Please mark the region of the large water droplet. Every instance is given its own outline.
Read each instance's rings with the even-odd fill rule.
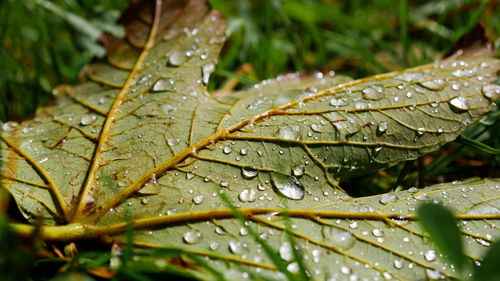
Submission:
[[[238,197],[240,201],[245,202],[254,202],[256,199],[256,192],[254,189],[246,188],[240,192],[239,197]]]
[[[430,269],[426,269],[426,271],[427,277],[431,280],[437,280],[444,279],[444,275],[438,270]]]
[[[337,108],[348,105],[348,103],[347,99],[343,98],[332,98],[330,102],[330,105],[336,108]]]
[[[372,230],[372,234],[376,237],[383,237],[384,235],[383,230],[379,228],[376,228]]]
[[[286,261],[291,261],[293,258],[292,246],[291,245],[289,242],[283,242],[279,248],[279,254],[282,259]]]
[[[178,66],[182,64],[186,59],[186,57],[182,52],[178,51],[174,51],[170,53],[169,57],[169,61],[170,65],[174,66]]]
[[[298,178],[299,177],[303,176],[304,174],[304,166],[300,165],[293,167],[292,170],[292,175]]]
[[[229,243],[229,247],[230,251],[234,254],[240,254],[244,252],[247,248],[247,245],[244,243],[240,241],[231,240]]]
[[[436,254],[435,250],[429,250],[424,253],[424,257],[426,261],[431,262],[435,260],[436,258]]]
[[[87,126],[85,125],[90,125],[96,122],[97,118],[98,117],[94,114],[87,114],[83,115],[80,121],[81,125]]]
[[[185,243],[190,244],[195,244],[201,241],[202,235],[198,230],[191,230],[186,232],[183,235],[183,239]]]
[[[215,241],[214,241],[210,243],[209,246],[210,250],[214,251],[218,250],[220,246],[219,242]]]
[[[286,125],[284,126],[280,126],[278,129],[277,137],[282,139],[295,140],[296,140],[298,136],[300,131],[300,127],[297,125]]]
[[[210,78],[210,74],[214,71],[215,67],[216,66],[212,63],[207,63],[209,64],[204,65],[202,69],[202,76],[203,82],[204,84],[208,84],[209,78]]]
[[[446,86],[446,82],[442,79],[433,79],[435,80],[430,80],[423,82],[419,82],[420,85],[430,90],[442,90]]]
[[[396,269],[400,269],[403,268],[403,264],[404,265],[402,260],[395,260],[394,262],[394,266]]]
[[[271,177],[271,181],[274,188],[277,193],[281,195],[290,199],[297,200],[301,200],[304,196],[304,187],[296,177],[282,174],[278,173],[274,173]]]
[[[382,204],[386,205],[395,202],[397,200],[397,196],[394,194],[383,194],[380,198],[379,202]]]
[[[449,103],[452,107],[458,110],[466,110],[470,109],[469,103],[468,102],[465,98],[461,96],[457,96],[450,100]]]
[[[351,248],[354,244],[356,240],[356,239],[352,233],[347,231],[342,230],[337,228],[329,227],[331,228],[323,228],[323,237],[328,240],[329,244],[341,250],[347,250]]]
[[[251,179],[257,176],[258,174],[258,170],[252,167],[243,167],[242,170],[242,176],[246,179]]]
[[[500,85],[490,84],[486,85],[485,84],[482,88],[482,92],[485,97],[493,101],[499,98],[500,98]]]
[[[204,196],[202,195],[198,195],[194,197],[193,197],[192,201],[197,205],[199,205],[203,203],[204,201]]]
[[[377,132],[380,134],[384,133],[385,132],[386,132],[388,125],[387,127],[387,122],[385,121],[381,122],[380,122],[377,127]]]
[[[384,96],[383,88],[379,86],[371,86],[362,90],[363,98],[367,99],[368,100],[379,100],[383,98]]]
[[[223,149],[223,153],[226,154],[230,154],[232,152],[232,148],[229,146],[225,146]]]
[[[157,81],[153,87],[153,91],[157,92],[162,91],[173,91],[174,89],[175,82],[173,79],[169,78],[170,79],[161,79]]]
[[[410,82],[420,80],[418,79],[422,78],[423,74],[418,72],[410,72],[406,73],[403,73],[395,77],[397,79],[402,80],[406,82]]]

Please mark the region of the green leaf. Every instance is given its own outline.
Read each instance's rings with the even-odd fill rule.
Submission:
[[[370,279],[378,278],[421,279],[427,274],[457,277],[439,258],[426,261],[424,253],[431,251],[414,219],[414,210],[420,201],[446,199],[449,204],[456,201],[460,219],[478,225],[467,236],[472,246],[477,238],[489,242],[496,230],[485,227],[499,219],[497,215],[478,208],[496,201],[498,180],[436,186],[417,193],[413,190],[379,196],[353,199],[338,187],[341,179],[370,173],[426,154],[453,140],[471,124],[489,111],[498,93],[498,86],[491,85],[500,66],[500,62],[486,49],[418,67],[356,80],[341,76],[318,73],[312,76],[292,74],[264,81],[247,90],[221,97],[208,93],[206,86],[225,38],[223,19],[202,0],[164,4],[159,0],[154,8],[149,2],[131,6],[121,20],[125,25],[125,39],[109,36],[103,40],[108,51],[106,58],[87,66],[82,73],[83,83],[73,86],[63,85],[55,89],[56,105],[39,109],[35,119],[21,123],[6,122],[0,137],[2,156],[1,182],[13,196],[22,214],[32,223],[42,223],[41,235],[44,240],[69,241],[101,237],[108,241],[126,241],[127,219],[130,213],[135,247],[179,249],[185,253],[208,258],[212,270],[195,269],[199,278],[217,277],[210,273],[222,272],[228,280],[240,279],[248,274],[284,278],[265,251],[276,250],[291,273],[301,268],[291,260],[294,255],[282,242],[288,242],[282,214],[286,211],[296,243],[300,245],[309,274],[320,279],[341,274]],[[218,193],[222,192],[247,219],[243,226]],[[22,234],[29,235],[34,227],[24,224],[14,224]],[[466,251],[471,258],[479,259],[482,248],[477,246]],[[257,243],[249,233],[255,234],[266,243]],[[477,213],[468,215],[469,208]]]
[[[476,265],[474,271],[473,280],[492,281],[496,280],[496,281],[500,280],[500,267],[498,266],[500,258],[500,242],[497,241],[492,245],[479,266]]]
[[[431,203],[427,203],[420,206],[417,212],[420,222],[427,233],[429,233],[431,239],[436,245],[439,251],[447,257],[449,261],[453,264],[459,273],[463,273],[467,262],[463,251],[463,247],[461,237],[457,223],[453,213],[445,207]]]

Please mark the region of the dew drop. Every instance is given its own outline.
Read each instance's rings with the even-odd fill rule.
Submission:
[[[407,98],[412,98],[413,96],[413,92],[407,92],[406,95]]]
[[[282,174],[278,173],[274,173],[271,177],[271,182],[276,192],[281,195],[287,198],[295,200],[301,200],[304,196],[304,187],[296,177]]]
[[[362,90],[363,98],[369,100],[379,100],[383,98],[384,97],[383,88],[379,86],[370,86],[372,87],[368,87]]]
[[[322,131],[319,125],[315,124],[313,124],[310,126],[313,131],[316,132],[321,133]]]
[[[225,146],[223,149],[223,153],[226,154],[230,154],[232,152],[232,148],[229,146]]]
[[[449,103],[453,108],[460,110],[466,110],[470,109],[469,103],[468,102],[465,98],[461,96],[457,96],[450,100]]]
[[[383,230],[379,228],[376,228],[372,230],[372,234],[376,237],[383,237],[384,235]]]
[[[394,263],[394,267],[397,269],[402,269],[404,265],[403,261],[401,260],[395,260]]]
[[[229,186],[229,182],[227,180],[223,180],[220,182],[220,186],[224,188],[230,187]]]
[[[243,147],[240,151],[240,155],[245,156],[248,154],[248,149],[244,148]]]
[[[256,199],[256,192],[254,189],[246,188],[240,192],[239,197],[238,197],[240,201],[245,202],[254,202]]]
[[[173,91],[175,82],[173,79],[169,78],[170,79],[161,79],[156,82],[152,90],[156,92],[165,91]]]
[[[293,258],[292,246],[291,245],[289,242],[284,242],[280,245],[279,250],[279,254],[282,259],[286,261],[291,261]]]
[[[445,129],[443,127],[439,127],[438,129],[437,127],[437,132],[441,134],[442,133],[443,133]]]
[[[202,236],[201,232],[200,232],[196,230],[192,230],[185,232],[183,235],[183,241],[188,244],[195,244],[201,241]]]
[[[387,122],[385,121],[381,122],[380,122],[377,127],[377,132],[380,134],[382,134],[386,132],[388,125],[387,127]]]
[[[451,88],[451,89],[455,91],[459,91],[460,89],[460,85],[457,83],[452,83]]]
[[[349,226],[351,229],[357,229],[359,225],[357,221],[354,221],[350,223]]]
[[[485,97],[493,101],[499,98],[500,98],[500,85],[490,84],[486,85],[485,84],[482,88],[482,92]]]
[[[349,267],[345,266],[341,266],[340,271],[341,273],[347,275],[351,273],[351,269]]]
[[[204,65],[202,69],[202,76],[203,82],[204,84],[208,84],[209,79],[211,74],[215,68],[215,65],[213,63],[209,63],[209,64]]]
[[[293,273],[298,272],[299,269],[298,264],[297,262],[293,262],[287,265],[287,269],[288,271]]]
[[[300,165],[293,167],[292,170],[292,175],[298,178],[299,177],[303,176],[304,174],[304,166]]]
[[[433,79],[435,80],[430,80],[423,82],[419,82],[420,85],[430,90],[443,90],[446,85],[445,81],[442,79]]]
[[[187,174],[186,172],[186,179],[190,180],[191,179],[195,176],[193,173],[188,172]]]
[[[80,121],[81,125],[87,126],[85,125],[90,125],[96,122],[97,118],[98,117],[94,114],[87,114],[83,115]]]
[[[386,205],[394,202],[398,199],[396,195],[394,194],[390,194],[386,193],[381,196],[379,202],[384,205]]]
[[[435,260],[436,258],[436,254],[435,250],[430,250],[425,252],[424,257],[426,261],[431,262]]]
[[[214,241],[210,243],[209,246],[210,250],[215,251],[219,249],[220,245],[217,241]]]
[[[283,126],[280,126],[278,129],[277,137],[282,139],[295,140],[296,140],[300,131],[300,127],[297,125],[287,125]]]
[[[439,270],[430,269],[426,269],[426,273],[428,278],[431,280],[439,280],[444,278],[444,277]]]
[[[241,171],[243,178],[247,179],[251,179],[256,177],[258,174],[258,170],[252,167],[243,167]]]
[[[199,205],[203,203],[204,201],[204,196],[202,195],[198,195],[194,197],[193,197],[192,201],[197,205]]]
[[[229,243],[229,247],[230,251],[234,254],[239,254],[243,253],[244,250],[246,250],[246,244],[240,241],[231,240]]]
[[[328,240],[328,242],[332,244],[332,246],[333,246],[341,250],[347,250],[351,248],[352,248],[356,241],[356,239],[352,233],[348,231],[346,231],[336,228],[330,227],[332,228],[324,228],[323,231],[323,237]]]
[[[337,108],[348,105],[348,103],[347,99],[343,98],[332,98],[330,101],[330,105],[336,108]]]
[[[170,65],[174,66],[178,66],[180,65],[184,62],[186,58],[182,52],[178,51],[173,51],[170,55],[169,57],[169,61]]]

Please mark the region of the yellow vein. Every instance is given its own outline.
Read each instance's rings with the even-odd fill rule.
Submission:
[[[36,160],[19,148],[12,142],[0,134],[0,138],[12,149],[26,160],[40,175],[48,185],[48,188],[52,194],[55,198],[56,203],[59,207],[63,214],[64,220],[69,221],[69,216],[70,216],[68,208],[64,199],[57,186],[46,170],[42,166],[38,164]]]
[[[102,151],[107,140],[112,125],[113,125],[115,116],[119,112],[119,108],[122,104],[122,100],[134,82],[142,64],[150,50],[154,45],[154,39],[159,25],[162,0],[157,0],[156,3],[154,19],[149,35],[143,50],[142,51],[127,79],[123,87],[116,97],[110,109],[103,127],[100,134],[99,141],[95,150],[93,160],[87,175],[86,183],[80,195],[74,214],[73,220],[75,221],[81,218],[85,205],[86,199],[95,183],[97,171],[101,163]]]

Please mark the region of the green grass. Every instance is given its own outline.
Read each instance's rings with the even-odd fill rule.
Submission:
[[[271,78],[283,73],[299,71],[331,70],[357,78],[431,62],[449,49],[457,39],[472,29],[479,19],[485,26],[498,49],[500,45],[500,6],[492,1],[408,1],[380,0],[368,1],[358,0],[344,1],[312,0],[243,0],[239,1],[211,0],[212,5],[223,12],[228,21],[229,37],[210,85],[211,90],[219,89],[231,81],[238,81],[236,89],[247,87],[263,79]],[[103,50],[95,41],[100,31],[110,32],[119,36],[123,31],[114,23],[128,0],[5,0],[0,2],[0,121],[22,120],[34,115],[35,109],[50,102],[52,88],[61,83],[77,83],[79,70],[95,56],[103,56]],[[388,177],[370,176],[343,183],[353,187],[352,194],[360,196],[375,194],[391,188],[397,183],[406,186],[416,185],[419,174],[424,176],[427,183],[446,181],[474,176],[500,177],[500,156],[475,149],[482,146],[471,142],[464,141],[447,145],[444,149],[425,158],[426,165],[418,167],[417,160],[412,166],[403,164],[387,170]],[[500,128],[500,110],[496,109],[489,116],[470,128],[463,136],[495,148],[500,147],[500,138],[497,133]],[[54,275],[61,259],[40,260],[35,264],[20,265],[26,249],[16,249],[10,258],[13,263],[8,268],[22,272],[31,267],[34,279],[48,279],[39,270],[48,264]],[[74,268],[83,269],[93,258],[84,259]],[[0,244],[3,253],[14,246]],[[149,272],[140,274],[142,280],[148,280]],[[98,252],[97,256],[105,257],[105,253]],[[0,230],[8,233],[4,224]],[[472,147],[461,145],[471,143]],[[356,190],[360,184],[365,187]]]

